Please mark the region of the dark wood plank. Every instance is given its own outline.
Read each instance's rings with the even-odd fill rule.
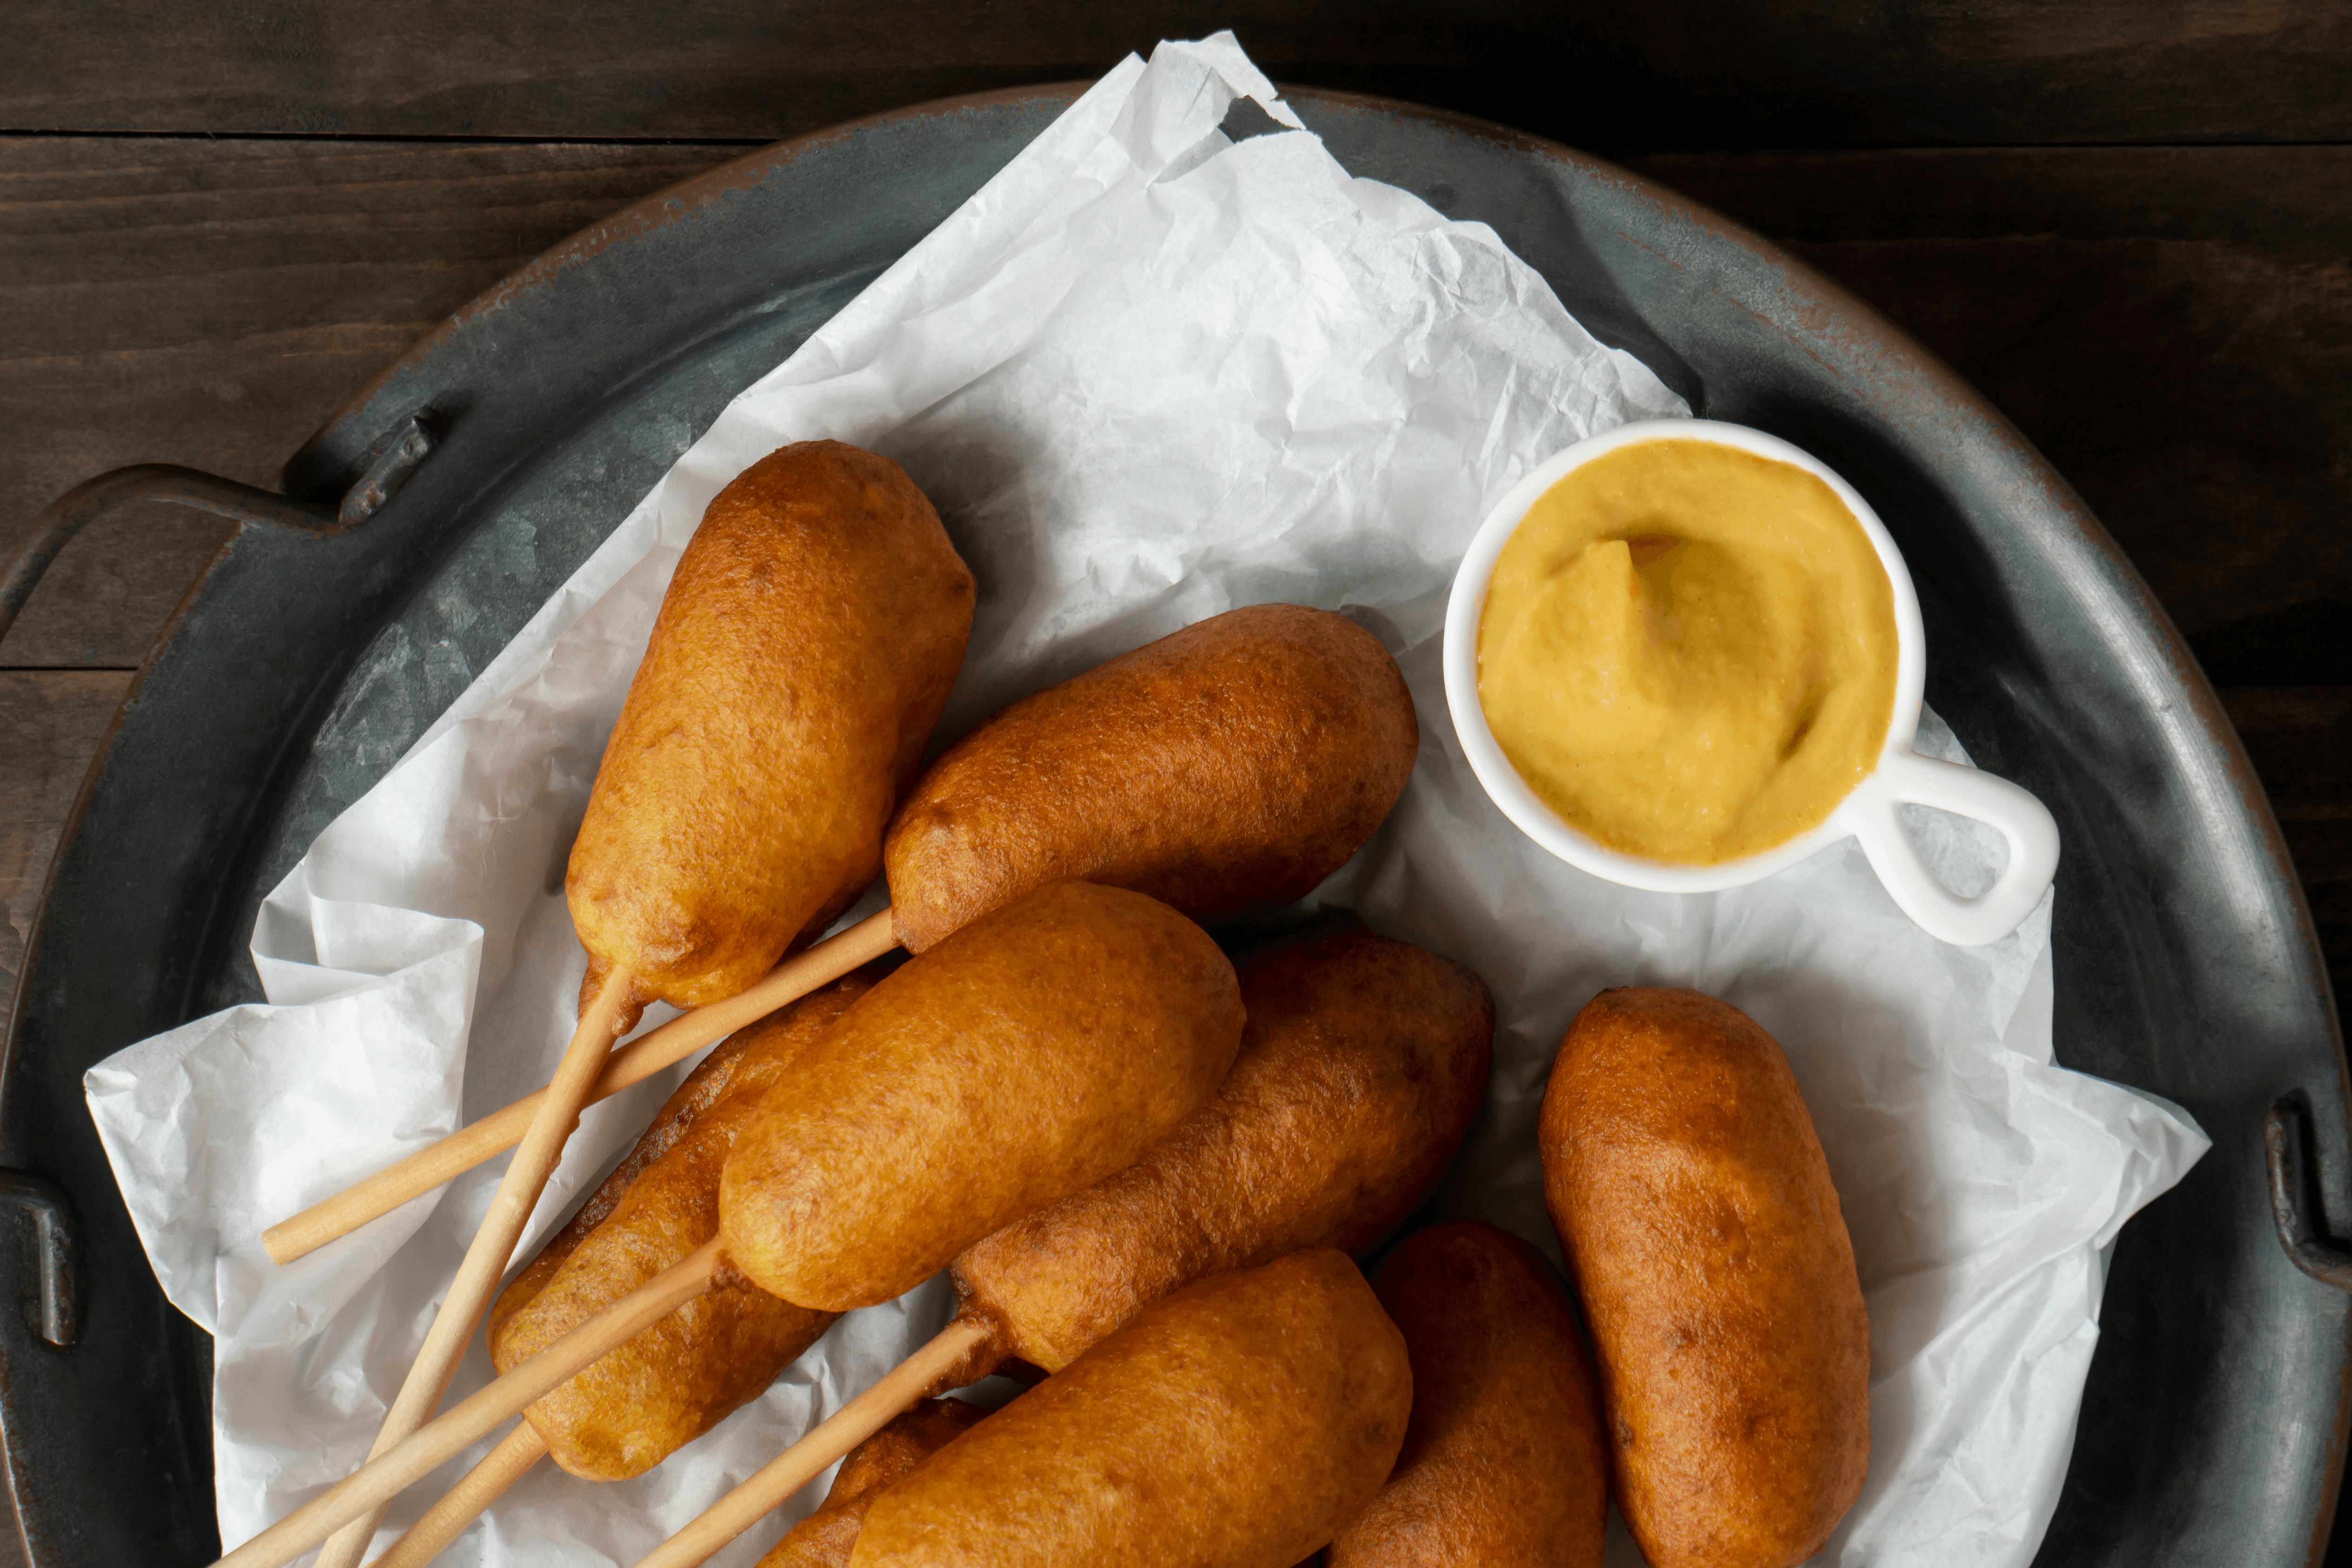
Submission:
[[[6,759],[0,767],[0,1020],[7,1018],[20,970],[24,946],[63,822],[100,740],[131,680],[128,671],[0,671],[0,736],[7,737]],[[0,1568],[5,1568],[6,1544],[0,1544]],[[0,1531],[0,1543],[9,1543],[10,1531]]]
[[[0,138],[0,548],[16,539],[40,506],[86,476],[131,462],[176,462],[260,485],[334,409],[446,314],[537,253],[612,210],[739,152],[728,147],[551,146]],[[224,536],[216,519],[163,507],[96,528],[67,549],[0,650],[0,666],[136,666],[158,628]]]
[[[258,0],[232,6],[190,6],[167,0],[96,0],[85,5],[17,7],[0,61],[0,129],[769,140],[940,95],[1099,74],[1127,51],[1231,26],[1276,79],[1407,97],[1601,149],[2341,139],[2352,133],[2352,8],[2290,0],[2082,0],[2058,6],[2042,0],[1670,0],[1649,5],[1538,0],[1462,5],[1430,0],[1177,0],[1085,7],[1038,0],[875,6],[859,0],[702,5],[673,16],[623,0],[452,5],[448,0]]]

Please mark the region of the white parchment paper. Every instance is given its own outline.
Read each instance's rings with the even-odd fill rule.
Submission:
[[[1789,1051],[1827,1148],[1860,1262],[1874,1334],[1872,1477],[1824,1558],[1850,1564],[2025,1563],[2055,1506],[2096,1327],[2104,1251],[2126,1217],[2176,1180],[2207,1145],[2185,1114],[2142,1094],[2052,1066],[2049,902],[2011,938],[1977,950],[1937,945],[1896,912],[1850,841],[1756,887],[1699,898],[1635,893],[1589,878],[1538,851],[1483,796],[1455,747],[1439,679],[1439,631],[1450,573],[1476,522],[1532,464],[1596,429],[1688,411],[1641,364],[1594,341],[1484,224],[1451,221],[1400,190],[1351,177],[1303,130],[1229,141],[1216,128],[1238,95],[1297,125],[1229,35],[1125,61],[915,250],[723,414],[571,581],[380,784],[333,824],[268,901],[252,942],[270,1005],[234,1009],[121,1051],[88,1074],[89,1101],[149,1254],[171,1300],[215,1336],[215,1476],[224,1540],[240,1542],[360,1462],[495,1185],[495,1164],[282,1270],[259,1248],[263,1227],[544,1082],[568,1033],[582,966],[560,889],[570,836],[671,569],[711,495],[782,442],[833,435],[896,457],[936,501],[982,587],[971,647],[942,738],[1013,698],[1231,605],[1285,599],[1351,613],[1397,653],[1421,709],[1422,755],[1394,818],[1318,896],[1475,967],[1496,992],[1500,1023],[1493,1093],[1439,1207],[1496,1219],[1559,1256],[1543,1216],[1532,1129],[1549,1061],[1576,1008],[1605,985],[1662,981],[1702,987],[1750,1011]],[[541,1466],[450,1552],[451,1563],[629,1564],[941,1323],[947,1297],[937,1281],[894,1304],[852,1315],[761,1398],[643,1479],[597,1487]],[[533,1222],[532,1248],[675,1084],[677,1071],[592,1111]],[[1989,882],[2000,852],[1990,831],[1921,812],[1916,821],[1948,881]],[[394,1505],[379,1550],[459,1472],[456,1465]],[[719,1560],[747,1564],[813,1500],[808,1493]],[[488,1376],[478,1339],[450,1397]],[[1930,715],[1927,747],[1960,755]]]

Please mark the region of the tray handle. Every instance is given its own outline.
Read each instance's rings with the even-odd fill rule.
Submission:
[[[2341,1290],[2352,1292],[2352,1253],[2317,1238],[2305,1206],[2311,1184],[2305,1155],[2306,1113],[2300,1105],[2283,1102],[2272,1104],[2263,1116],[2263,1138],[2272,1209],[2278,1237],[2291,1261],[2307,1276]]]
[[[70,1350],[78,1335],[82,1315],[79,1225],[74,1207],[63,1188],[48,1178],[22,1171],[0,1167],[0,1204],[30,1220],[36,1271],[32,1290],[24,1296],[26,1326],[58,1350]]]
[[[0,638],[4,638],[41,577],[61,549],[88,524],[134,504],[157,501],[179,504],[250,524],[324,536],[338,534],[361,525],[381,509],[433,449],[437,437],[428,413],[422,412],[408,416],[374,447],[356,480],[338,503],[305,501],[184,467],[163,465],[140,465],[111,471],[79,485],[46,507],[0,570]]]

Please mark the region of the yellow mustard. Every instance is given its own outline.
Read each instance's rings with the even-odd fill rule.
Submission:
[[[1875,765],[1892,717],[1899,645],[1890,581],[1866,532],[1829,486],[1803,469],[1718,443],[1683,437],[1633,444],[1581,465],[1543,494],[1505,545],[1493,573],[1478,633],[1479,695],[1491,732],[1537,795],[1591,839],[1621,852],[1679,863],[1709,864],[1758,853],[1816,826]]]

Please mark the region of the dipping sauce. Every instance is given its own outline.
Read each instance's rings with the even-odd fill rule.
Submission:
[[[1622,447],[1575,468],[1536,502],[1503,548],[1492,576],[1478,631],[1478,694],[1494,737],[1530,789],[1571,824],[1610,850],[1670,862],[1707,865],[1763,852],[1817,826],[1876,765],[1892,716],[1899,646],[1891,585],[1868,534],[1830,486],[1804,469],[1705,439],[1663,439]]]

